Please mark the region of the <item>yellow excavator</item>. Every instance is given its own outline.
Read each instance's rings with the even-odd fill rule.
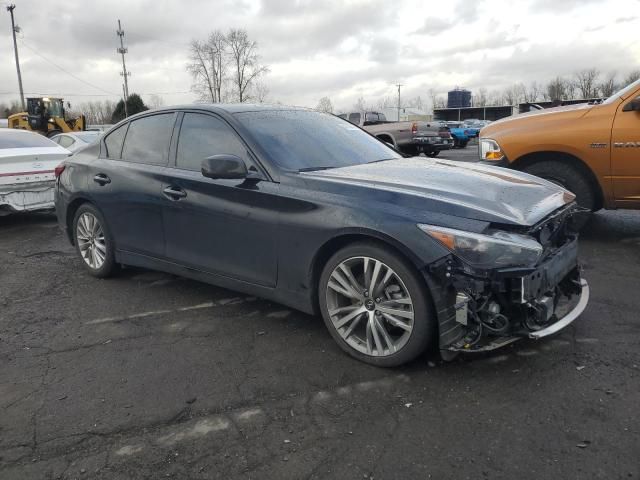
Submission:
[[[86,127],[85,115],[81,115],[76,118],[66,119],[63,98],[38,97],[40,98],[27,98],[27,112],[22,112],[14,114],[8,117],[8,124],[9,128],[13,128],[29,130],[38,132],[50,137],[60,133],[65,133],[77,131],[84,131]]]

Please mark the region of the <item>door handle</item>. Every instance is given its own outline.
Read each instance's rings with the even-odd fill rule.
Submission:
[[[102,187],[103,185],[111,183],[111,179],[105,174],[101,173],[94,175],[93,180],[94,182],[100,184]]]
[[[168,198],[173,201],[176,201],[187,196],[187,193],[183,190],[177,187],[173,187],[169,186],[163,190],[164,195]]]

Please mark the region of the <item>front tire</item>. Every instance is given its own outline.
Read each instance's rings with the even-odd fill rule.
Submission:
[[[565,188],[575,194],[578,205],[591,211],[597,210],[597,203],[595,193],[589,181],[582,171],[570,164],[559,161],[541,161],[531,164],[523,169],[525,172],[542,178]]]
[[[319,303],[324,322],[333,338],[344,351],[363,362],[382,367],[395,367],[411,361],[424,352],[434,337],[436,324],[430,297],[424,281],[409,262],[388,247],[372,242],[363,242],[348,246],[335,253],[326,264],[320,278],[318,291]]]
[[[90,204],[86,203],[78,208],[74,217],[73,226],[74,244],[84,266],[91,275],[100,278],[105,278],[111,275],[116,271],[118,266],[115,262],[115,252],[114,243],[111,236],[110,231],[102,215],[97,208]]]
[[[440,152],[438,151],[431,151],[426,153],[427,156],[433,158],[438,156]]]

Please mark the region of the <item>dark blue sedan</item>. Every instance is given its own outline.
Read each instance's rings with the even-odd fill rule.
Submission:
[[[586,307],[589,290],[578,269],[576,225],[580,215],[571,193],[545,180],[510,170],[417,157],[409,159],[354,125],[334,116],[300,108],[244,105],[193,105],[149,111],[129,118],[116,125],[97,142],[69,158],[58,168],[55,201],[59,220],[87,272],[96,277],[109,277],[123,264],[165,271],[267,298],[322,317],[339,346],[354,357],[378,366],[395,366],[412,360],[428,348],[439,349],[446,358],[460,351],[486,351],[524,337],[541,338],[570,324]]]

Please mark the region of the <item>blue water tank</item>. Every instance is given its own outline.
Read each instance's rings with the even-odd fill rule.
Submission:
[[[453,90],[448,92],[448,97],[447,108],[464,108],[471,107],[471,92],[467,90],[457,88]]]

